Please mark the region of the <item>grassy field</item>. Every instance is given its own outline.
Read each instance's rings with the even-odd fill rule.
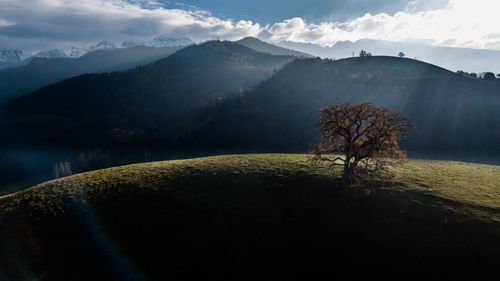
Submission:
[[[354,276],[371,272],[405,278],[432,271],[447,277],[475,272],[476,277],[496,279],[495,268],[500,258],[500,167],[453,162],[413,160],[397,171],[397,177],[390,181],[347,187],[339,180],[339,172],[311,164],[305,155],[236,155],[130,165],[81,174],[41,184],[30,189],[0,198],[0,247],[1,276],[8,276],[13,280],[183,280],[198,276],[211,279],[244,280],[277,280],[320,272],[342,273]]]

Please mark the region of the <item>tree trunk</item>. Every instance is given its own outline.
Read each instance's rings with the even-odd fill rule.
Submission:
[[[349,164],[349,162],[346,162],[344,165],[343,173],[342,175],[342,179],[348,184],[350,184],[352,181],[352,169]]]

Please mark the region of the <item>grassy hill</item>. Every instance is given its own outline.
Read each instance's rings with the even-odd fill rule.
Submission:
[[[247,280],[271,280],[312,276],[313,272],[326,272],[334,276],[348,274],[353,277],[365,274],[382,274],[408,278],[433,272],[432,276],[451,277],[472,273],[476,278],[493,279],[496,263],[500,257],[500,167],[453,162],[412,160],[398,171],[395,180],[346,188],[339,180],[339,172],[312,165],[305,155],[272,154],[268,155],[235,155],[130,165],[81,174],[41,184],[30,189],[0,198],[0,276],[8,276],[13,280],[70,280],[185,280],[197,276],[210,279]]]

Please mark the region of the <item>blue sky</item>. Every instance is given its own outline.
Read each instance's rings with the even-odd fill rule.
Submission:
[[[415,42],[433,45],[456,47],[500,49],[500,31],[498,27],[498,12],[500,8],[500,1],[496,0],[269,0],[240,1],[236,0],[72,0],[0,0],[0,49],[15,49],[32,52],[54,48],[64,49],[73,46],[87,46],[105,39],[117,43],[127,41],[146,42],[157,36],[188,37],[197,42],[214,39],[235,40],[250,36],[273,42],[289,41],[311,43],[330,46],[342,41],[354,41],[366,39],[400,42]]]

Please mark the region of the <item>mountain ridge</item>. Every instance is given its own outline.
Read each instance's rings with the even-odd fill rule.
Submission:
[[[121,119],[125,118],[127,126],[134,126],[137,120],[144,129],[157,126],[160,116],[179,113],[189,109],[197,108],[211,99],[237,93],[251,88],[270,76],[276,69],[293,60],[293,56],[275,56],[258,52],[239,44],[231,42],[211,41],[185,48],[168,57],[138,68],[116,73],[86,75],[65,80],[8,102],[4,108],[18,109],[22,112],[57,116],[57,111],[64,115],[69,114],[76,120],[80,118],[76,115],[79,112],[92,119],[89,114],[96,100],[101,101],[97,106],[110,115],[100,121],[101,125],[111,122],[105,126],[121,126],[111,114],[117,114]],[[40,102],[46,106],[38,106]]]
[[[313,56],[303,52],[299,52],[294,50],[281,47],[265,42],[257,38],[253,37],[246,37],[242,39],[235,42],[260,52],[269,53],[273,55],[290,55],[298,57],[311,58]]]
[[[77,58],[32,58],[29,64],[7,69],[0,70],[0,103],[4,102],[37,89],[68,78],[88,73],[100,73],[124,70],[147,64],[166,57],[181,49],[181,47],[162,47],[158,48],[138,46],[129,48],[98,50],[87,53]]]

